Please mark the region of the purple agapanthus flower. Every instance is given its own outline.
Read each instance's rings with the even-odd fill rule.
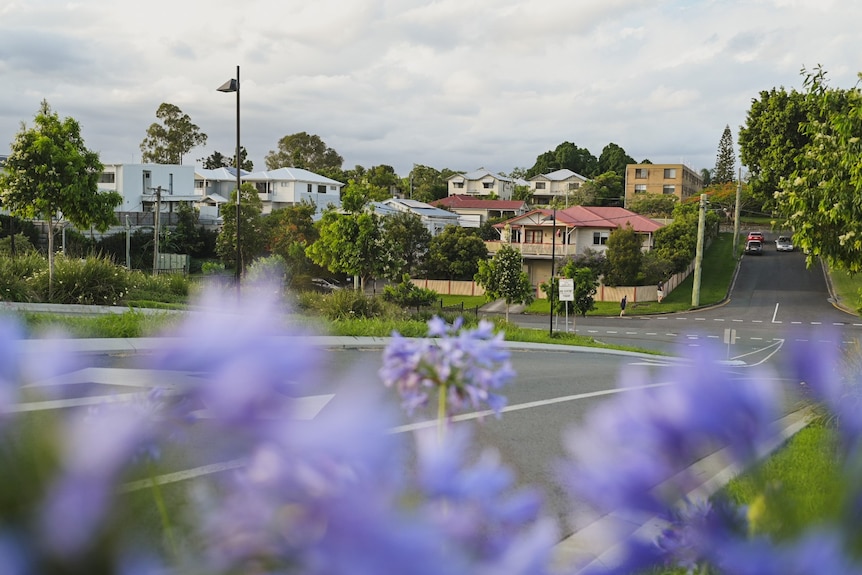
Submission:
[[[504,345],[502,332],[495,334],[492,323],[483,320],[475,330],[462,329],[463,319],[459,317],[451,326],[438,316],[428,322],[430,338],[405,338],[394,332],[392,341],[385,350],[380,375],[385,385],[397,389],[402,398],[402,404],[411,415],[417,408],[426,404],[432,394],[439,394],[442,387],[446,402],[446,415],[487,405],[498,416],[506,403],[505,397],[494,392],[512,380],[515,374],[509,359],[510,354]]]
[[[591,412],[583,425],[568,431],[565,441],[571,459],[561,467],[563,481],[577,501],[585,503],[600,513],[622,512],[646,522],[655,516],[671,517],[675,505],[700,485],[701,480],[689,466],[701,458],[724,447],[732,458],[728,463],[746,464],[761,455],[774,437],[780,395],[773,378],[762,372],[754,373],[755,377],[740,378],[720,360],[720,351],[702,347],[687,364],[664,369],[657,387],[644,369],[633,368],[622,371],[622,381],[627,389]]]

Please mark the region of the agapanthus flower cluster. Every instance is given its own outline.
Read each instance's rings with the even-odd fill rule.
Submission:
[[[428,338],[406,338],[395,332],[392,341],[385,350],[380,375],[385,385],[395,388],[401,396],[404,408],[411,414],[418,407],[426,405],[432,395],[438,396],[438,415],[449,415],[466,410],[478,410],[484,405],[498,415],[506,404],[505,397],[495,392],[511,381],[515,374],[509,359],[509,352],[504,344],[502,332],[495,333],[492,323],[482,319],[476,329],[462,329],[464,318],[458,318],[450,325],[438,316],[428,322]]]
[[[846,514],[822,525],[814,525],[794,539],[775,538],[752,529],[750,509],[733,505],[723,497],[698,491],[701,481],[689,464],[723,447],[727,464],[743,470],[759,459],[777,436],[774,424],[778,418],[783,396],[778,377],[770,372],[750,369],[744,373],[723,361],[719,349],[701,348],[689,361],[668,367],[656,382],[642,369],[623,370],[621,381],[631,389],[593,411],[584,424],[569,431],[565,443],[571,457],[561,468],[563,481],[577,502],[590,506],[600,514],[615,513],[644,528],[637,530],[630,525],[619,536],[617,562],[592,563],[578,573],[628,574],[656,568],[683,567],[690,573],[713,572],[728,575],[846,573],[862,573],[858,555],[862,501],[859,435],[861,416],[858,410],[859,386],[848,382],[835,346],[809,342],[791,344],[788,353],[793,382],[805,384],[814,398],[840,423],[843,450],[836,454],[845,464]],[[657,537],[646,527],[658,524],[666,526]]]
[[[336,398],[313,418],[301,416],[296,407],[327,375],[321,349],[311,344],[306,333],[292,329],[279,303],[262,292],[242,303],[210,294],[174,334],[165,334],[162,347],[141,357],[140,367],[153,376],[153,390],[86,409],[69,409],[37,418],[12,414],[21,397],[22,374],[40,381],[68,370],[73,357],[40,357],[41,366],[31,366],[15,349],[21,332],[3,323],[0,348],[8,360],[2,367],[2,464],[7,476],[0,487],[0,564],[16,573],[245,573],[477,575],[482,574],[542,575],[558,535],[551,521],[542,518],[536,492],[516,490],[513,474],[490,452],[472,462],[466,437],[458,431],[429,445],[420,435],[412,446],[408,434],[391,433],[401,420],[383,396],[379,381],[326,382],[328,392],[336,385]],[[492,385],[494,365],[510,368],[485,327],[449,349],[465,376]],[[204,470],[194,480],[171,483],[174,472]]]

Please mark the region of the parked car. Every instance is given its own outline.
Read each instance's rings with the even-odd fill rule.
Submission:
[[[752,241],[754,240],[762,242],[764,241],[764,236],[762,232],[757,231],[753,231],[748,234],[747,241]]]
[[[749,240],[746,245],[745,249],[745,253],[753,255],[762,255],[762,241],[756,240]]]
[[[342,289],[342,287],[326,279],[322,278],[312,278],[311,283],[317,288],[324,291],[333,291]]]
[[[775,240],[776,250],[779,251],[784,251],[789,252],[794,250],[794,246],[790,238],[786,236],[780,236]]]

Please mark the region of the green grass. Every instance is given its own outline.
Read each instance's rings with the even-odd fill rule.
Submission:
[[[834,270],[830,270],[830,275],[835,293],[841,303],[846,307],[860,313],[862,310],[862,299],[860,295],[862,288],[862,274],[858,274],[852,275],[845,271]]]

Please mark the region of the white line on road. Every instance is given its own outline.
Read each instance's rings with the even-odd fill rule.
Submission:
[[[778,311],[779,305],[779,303],[776,303],[772,319],[773,324],[774,323],[776,323],[776,319]]]

